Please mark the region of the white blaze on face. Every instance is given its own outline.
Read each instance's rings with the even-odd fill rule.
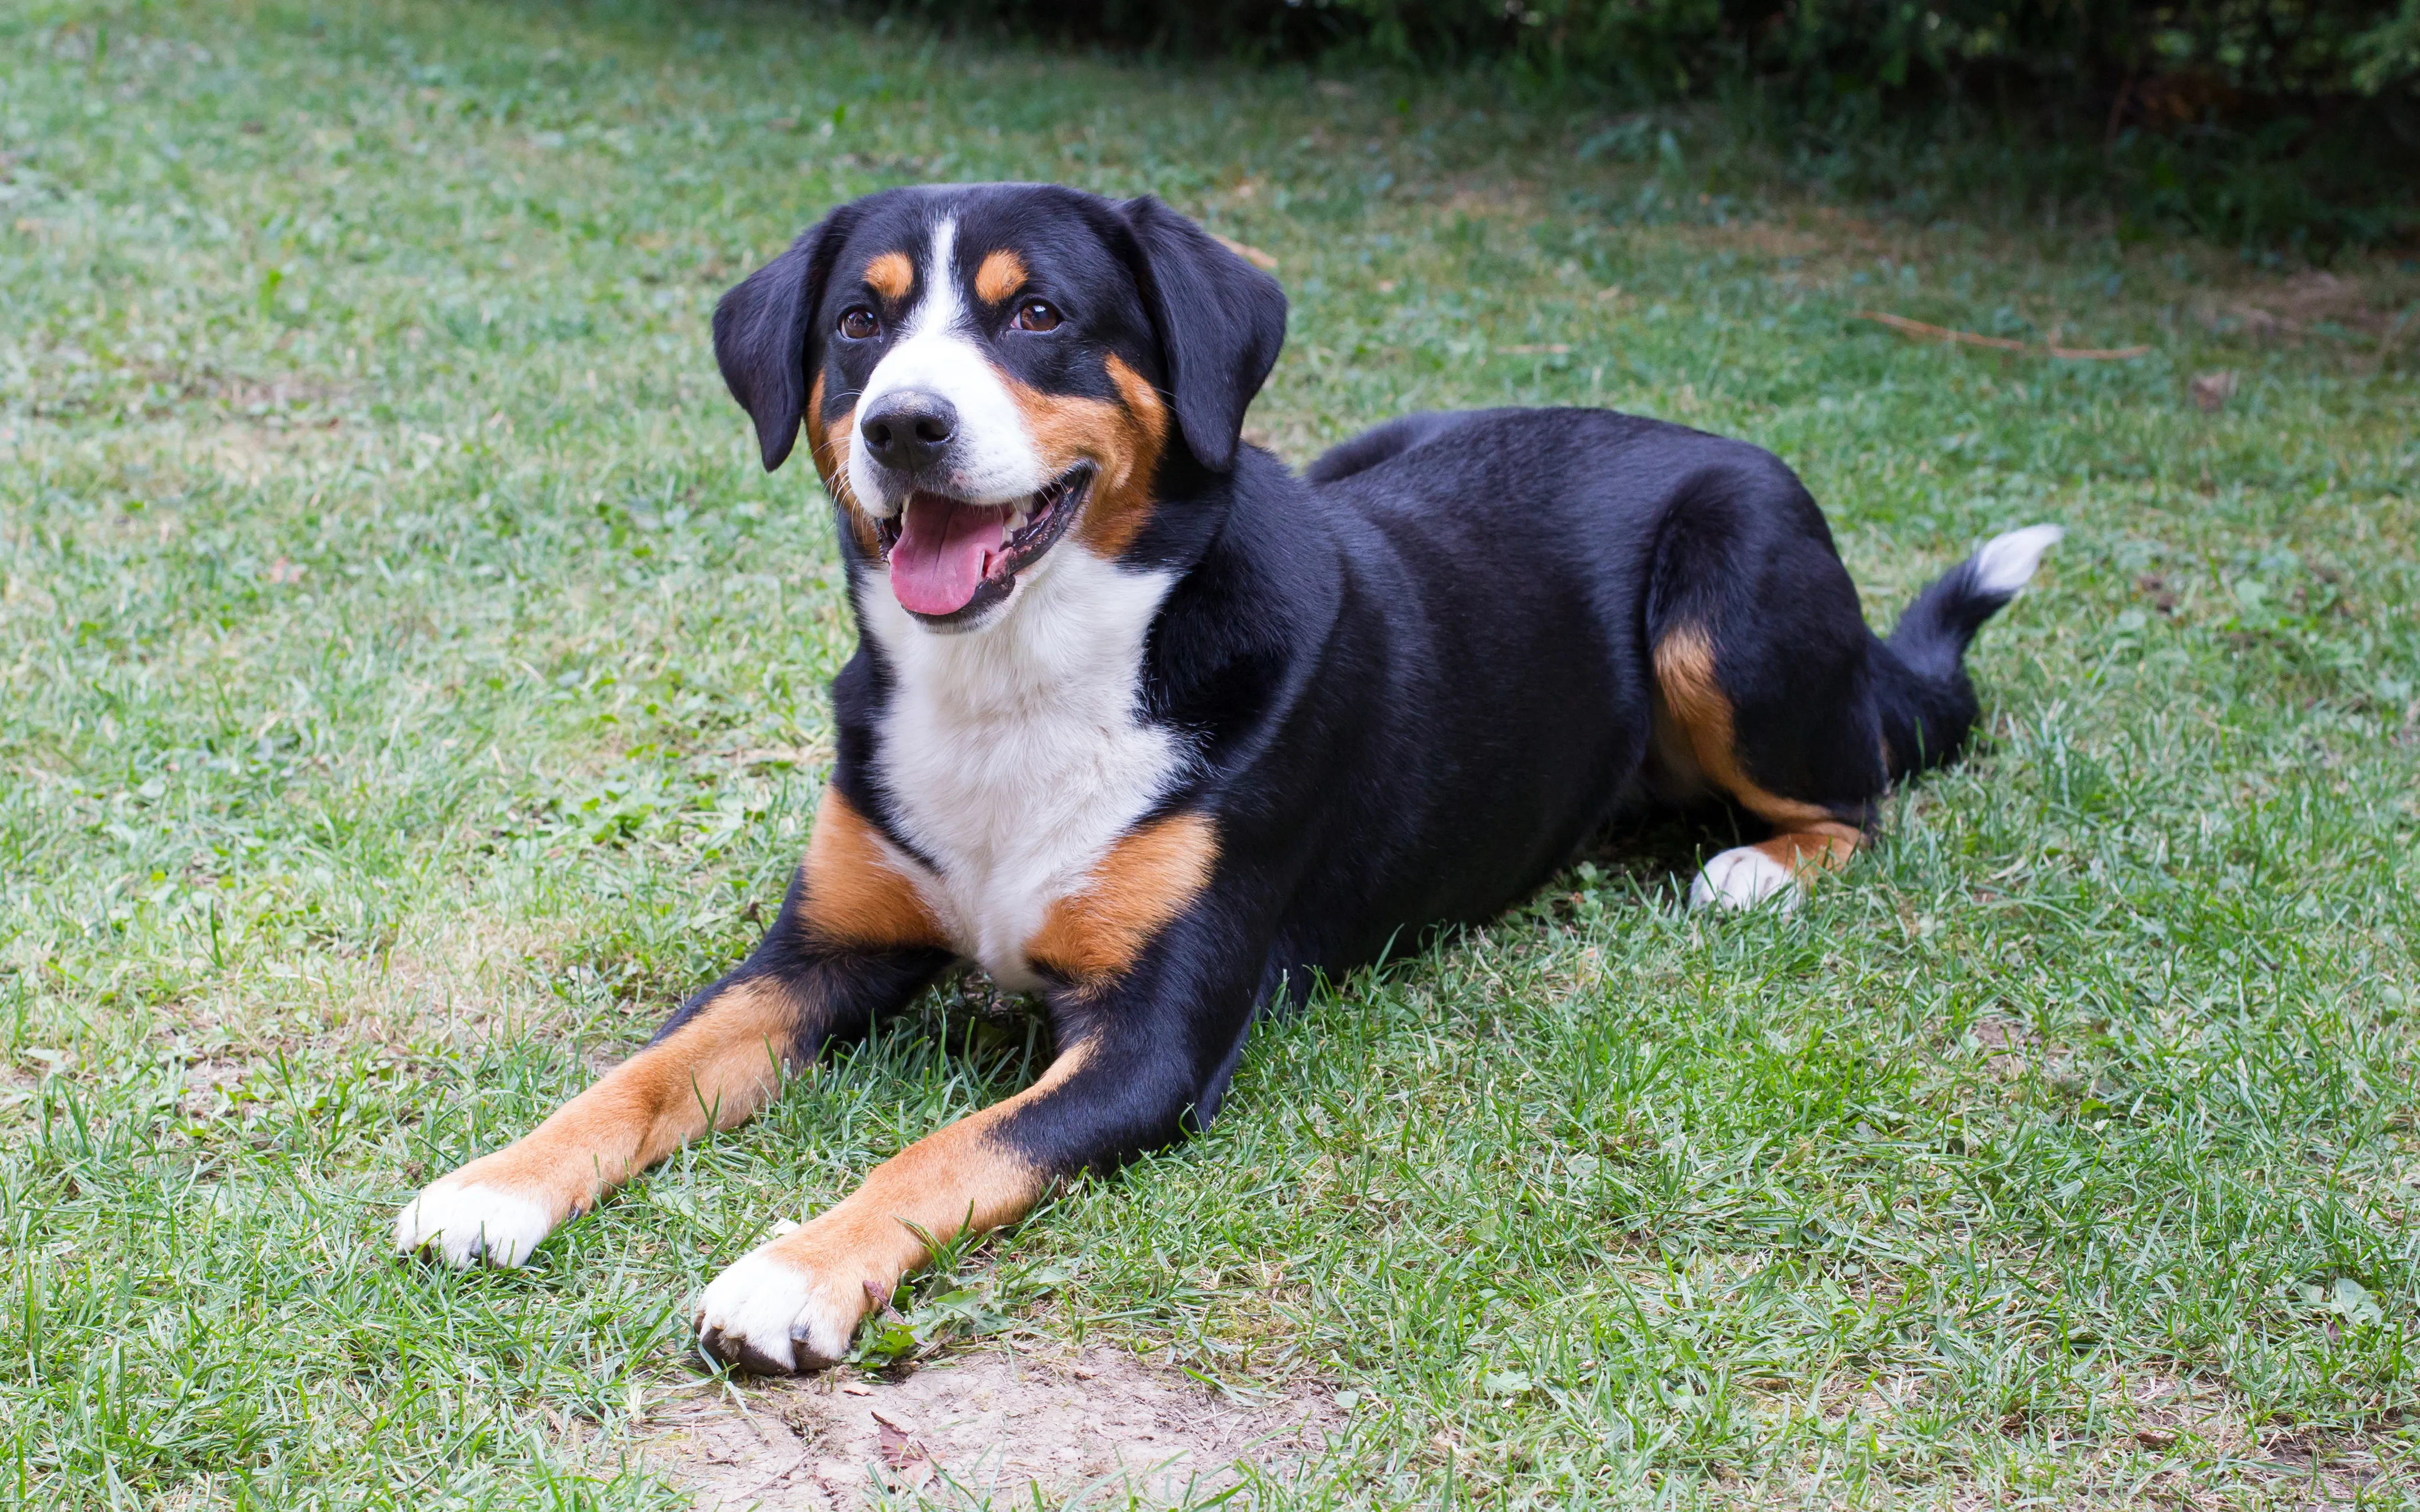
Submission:
[[[923,390],[949,401],[957,413],[956,440],[941,490],[962,501],[985,505],[1014,502],[1035,493],[1050,482],[1026,427],[1024,416],[974,332],[957,277],[954,218],[943,218],[934,226],[900,339],[876,365],[855,405],[860,423],[886,395],[903,390]],[[848,481],[858,501],[874,517],[894,517],[906,504],[906,493],[888,490],[869,458],[861,429],[848,454]]]

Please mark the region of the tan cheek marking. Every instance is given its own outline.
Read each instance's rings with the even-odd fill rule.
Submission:
[[[1097,983],[1129,970],[1150,940],[1201,893],[1209,882],[1219,849],[1215,827],[1205,816],[1190,813],[1171,816],[1127,835],[1096,865],[1081,889],[1053,902],[1025,952],[1032,963],[1081,983]]]
[[[865,1312],[929,1256],[923,1235],[943,1244],[964,1232],[995,1229],[1026,1214],[1047,1186],[1048,1175],[994,1135],[1000,1124],[1016,1111],[1047,1097],[1081,1067],[1085,1051],[1078,1047],[1059,1057],[1033,1085],[1016,1095],[927,1135],[871,1171],[862,1184],[842,1202],[768,1247],[769,1252],[814,1274],[825,1296]]]
[[[805,882],[802,921],[816,934],[832,943],[881,949],[946,948],[946,938],[909,879],[895,869],[877,832],[834,787],[827,786],[819,807],[814,829],[802,868]]]
[[[1741,767],[1736,752],[1731,705],[1715,680],[1713,649],[1703,631],[1684,627],[1670,632],[1654,647],[1653,660],[1659,689],[1698,768],[1715,785],[1731,795],[1741,805],[1783,830],[1815,830],[1838,823],[1833,813],[1821,806],[1776,795],[1757,784]]]
[[[818,371],[813,381],[804,412],[804,422],[813,462],[828,491],[833,487],[836,476],[843,471],[834,441],[823,416],[826,382],[824,374]]]
[[[806,1007],[769,981],[748,981],[720,994],[667,1040],[644,1049],[609,1072],[512,1146],[472,1163],[454,1175],[461,1180],[500,1185],[549,1207],[556,1223],[587,1209],[606,1192],[712,1127],[725,1130],[748,1119],[780,1083],[781,1070],[792,1054]]]
[[[1096,555],[1111,559],[1127,548],[1147,520],[1154,501],[1150,495],[1167,434],[1167,410],[1153,387],[1123,361],[1111,355],[1106,367],[1121,396],[1118,403],[1041,393],[1002,373],[1001,377],[1021,411],[1030,439],[1047,471],[1055,476],[1080,461],[1091,461],[1098,471],[1083,517],[1075,526],[1074,538]]]
[[[850,531],[861,551],[870,558],[880,556],[879,543],[872,521],[857,505],[845,476],[849,440],[853,433],[854,406],[843,413],[836,425],[827,425],[822,415],[826,378],[819,371],[812,385],[805,418],[810,453],[828,495],[844,505]]]
[[[1028,278],[1028,271],[1020,257],[1013,251],[1002,249],[989,253],[979,266],[975,281],[975,291],[981,300],[989,304],[1002,303],[1023,287]]]
[[[1143,427],[1153,447],[1156,447],[1164,441],[1167,419],[1165,407],[1154,386],[1118,356],[1111,355],[1106,359],[1106,368],[1127,407]]]
[[[1150,491],[1160,462],[1168,429],[1168,412],[1154,386],[1115,355],[1107,358],[1107,370],[1122,399],[1127,440],[1127,484],[1097,512],[1091,512],[1078,539],[1098,555],[1112,558],[1124,550],[1145,525],[1155,503]]]
[[[826,377],[819,371],[814,378],[804,409],[803,422],[810,447],[810,457],[830,492],[833,471],[826,453],[830,440],[822,415]]]
[[[913,285],[913,264],[904,253],[894,251],[876,255],[866,267],[862,275],[864,284],[888,301],[895,303],[905,300]]]
[[[1100,471],[1094,487],[1094,501],[1124,485],[1125,471],[1121,420],[1118,407],[1104,401],[1042,393],[1001,374],[1020,411],[1027,434],[1046,470],[1056,475],[1079,461],[1092,461]]]

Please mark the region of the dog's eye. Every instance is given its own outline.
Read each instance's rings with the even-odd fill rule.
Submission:
[[[1050,303],[1040,300],[1028,300],[1019,305],[1014,322],[1016,329],[1027,332],[1045,332],[1054,330],[1062,323],[1063,316]]]
[[[840,318],[838,329],[845,337],[853,340],[865,340],[875,336],[879,329],[878,321],[872,311],[863,306],[852,306],[844,312]]]

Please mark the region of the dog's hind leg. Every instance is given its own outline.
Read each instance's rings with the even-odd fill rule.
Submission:
[[[1676,510],[1659,543],[1649,617],[1657,748],[1667,760],[1771,827],[1770,838],[1722,852],[1708,861],[1691,888],[1691,902],[1745,908],[1777,895],[1789,906],[1816,874],[1843,866],[1862,844],[1886,781],[1886,761],[1870,663],[1875,642],[1860,615],[1857,595],[1811,500],[1783,473],[1735,480]]]
[[[694,1137],[744,1121],[778,1090],[787,1072],[812,1058],[825,1040],[861,1033],[873,1016],[905,1004],[950,958],[910,883],[888,864],[882,842],[836,790],[828,788],[809,851],[774,924],[743,964],[684,1004],[652,1041],[510,1146],[471,1162],[426,1188],[397,1215],[395,1242],[404,1252],[432,1250],[453,1264],[520,1265],[553,1227],[594,1206],[605,1193]]]
[[[1994,538],[1918,594],[1886,641],[1867,627],[1856,593],[1811,496],[1776,459],[1708,471],[1666,517],[1655,548],[1646,615],[1654,689],[1654,747],[1661,764],[1713,788],[1773,827],[1769,839],[1717,854],[1691,887],[1692,903],[1747,907],[1774,896],[1794,903],[1815,874],[1843,866],[1866,840],[1889,779],[1954,759],[1966,743],[1978,711],[1962,658],[1978,629],[2023,590],[2060,531],[2036,524]]]
[[[1712,639],[1701,632],[1684,629],[1668,633],[1654,649],[1659,722],[1667,719],[1702,778],[1726,797],[1773,827],[1770,838],[1719,853],[1708,861],[1691,887],[1691,903],[1746,907],[1779,894],[1789,906],[1816,873],[1843,867],[1864,841],[1866,805],[1853,801],[1817,802],[1776,792],[1751,775],[1740,733],[1738,710],[1719,681]],[[1879,746],[1870,752],[1879,792]]]

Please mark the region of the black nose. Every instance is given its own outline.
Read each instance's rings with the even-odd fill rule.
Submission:
[[[949,401],[926,390],[902,390],[885,395],[860,418],[859,430],[873,460],[886,468],[900,471],[917,471],[940,461],[957,427],[957,414]]]

